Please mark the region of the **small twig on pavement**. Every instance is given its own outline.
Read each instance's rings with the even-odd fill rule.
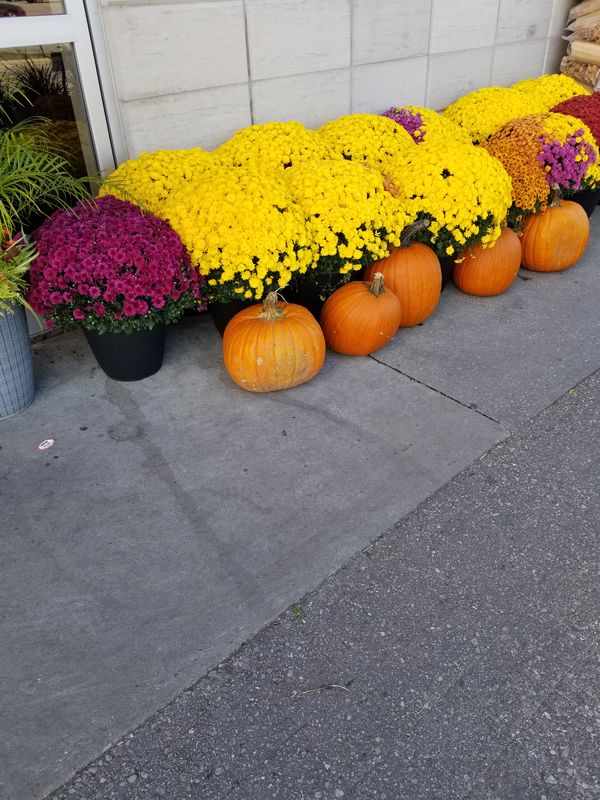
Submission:
[[[343,685],[331,684],[326,684],[320,686],[305,690],[294,690],[293,694],[298,694],[305,695],[314,693],[319,692],[324,690],[337,689],[344,691],[349,691],[348,687]]]

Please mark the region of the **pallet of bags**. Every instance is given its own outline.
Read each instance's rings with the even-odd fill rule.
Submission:
[[[600,0],[584,0],[571,9],[566,28],[564,39],[568,42],[567,55],[561,62],[561,72],[573,78],[582,84],[587,89],[594,90],[600,77]]]

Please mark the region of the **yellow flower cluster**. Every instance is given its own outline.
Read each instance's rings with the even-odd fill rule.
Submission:
[[[521,81],[508,88],[496,86],[486,87],[471,92],[460,98],[445,109],[443,116],[459,125],[469,133],[474,143],[480,143],[486,140],[512,119],[528,115],[548,112],[554,105],[575,95],[587,93],[576,81],[566,75],[545,75],[538,78],[533,78]]]
[[[99,196],[110,194],[135,203],[141,206],[151,213],[163,218],[164,206],[171,196],[189,184],[198,181],[217,166],[211,154],[199,148],[178,150],[161,150],[151,153],[143,153],[137,158],[124,162],[107,178],[107,182],[100,188]]]
[[[324,159],[332,157],[326,144],[316,132],[308,129],[298,122],[258,124],[239,130],[226,142],[214,151],[215,158],[225,165],[238,167],[259,164],[265,168],[284,169],[306,160]]]
[[[450,140],[457,141],[467,144],[471,144],[471,139],[468,133],[456,123],[449,118],[429,108],[411,105],[406,105],[397,110],[405,110],[411,114],[420,116],[423,122],[422,126],[414,132],[413,137],[418,144],[422,143],[433,144],[438,142],[443,144]]]
[[[387,256],[391,248],[399,246],[401,233],[409,220],[402,207],[386,189],[382,174],[363,162],[327,160],[301,163],[285,171],[284,178],[293,198],[303,210],[313,247],[315,267],[345,274]]]
[[[576,95],[591,93],[571,77],[560,74],[552,74],[520,81],[514,84],[512,88],[525,96],[530,105],[528,113],[542,113],[548,111],[557,104]]]
[[[228,300],[234,297],[260,299],[265,292],[285,287],[296,271],[305,272],[312,260],[312,247],[303,212],[293,200],[280,174],[249,168],[221,168],[198,182],[184,186],[165,201],[161,214],[178,233],[199,272],[207,277],[207,298]]]
[[[430,218],[430,227],[415,237],[432,245],[440,256],[459,256],[466,247],[477,242],[489,247],[496,241],[512,201],[511,180],[501,163],[479,147],[454,141],[421,145],[394,158],[383,168],[398,187],[397,200],[411,219]]]
[[[475,144],[483,142],[487,139],[512,119],[545,109],[532,108],[532,101],[524,92],[520,92],[515,89],[493,86],[476,90],[465,95],[447,107],[443,113],[443,117],[462,127],[469,135]]]
[[[415,147],[412,137],[403,127],[390,119],[379,115],[365,114],[355,114],[341,117],[327,123],[319,129],[318,133],[334,155],[340,155],[349,160],[361,162],[366,161],[373,166],[377,166],[405,150],[409,150]]]

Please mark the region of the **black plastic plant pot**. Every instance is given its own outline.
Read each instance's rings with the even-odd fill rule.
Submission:
[[[289,303],[298,304],[308,309],[318,321],[325,301],[339,286],[343,285],[339,275],[322,274],[308,277],[304,275],[296,282],[281,290],[282,297]],[[354,281],[362,280],[363,269],[351,273],[349,280]]]
[[[442,291],[450,281],[452,277],[455,262],[453,258],[449,256],[439,257],[440,264],[442,277],[442,283],[441,285]]]
[[[589,219],[594,211],[596,206],[600,200],[600,187],[599,189],[585,190],[574,193],[570,199],[580,204],[585,211]]]
[[[227,326],[231,319],[240,311],[258,302],[254,300],[232,300],[225,302],[211,302],[208,307],[209,312],[217,330],[222,337]]]
[[[303,281],[292,287],[287,287],[280,291],[286,302],[300,305],[304,307],[319,321],[321,311],[325,301],[324,291],[322,286],[318,282],[308,281]]]
[[[150,330],[139,331],[127,334],[123,333],[96,333],[83,328],[83,332],[98,363],[107,376],[117,381],[138,381],[157,373],[162,365],[164,356],[166,336],[166,328],[163,324]]]

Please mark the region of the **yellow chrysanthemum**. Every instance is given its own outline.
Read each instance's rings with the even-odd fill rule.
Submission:
[[[512,119],[532,113],[536,113],[547,109],[536,106],[532,107],[532,100],[523,93],[511,88],[493,86],[476,90],[465,95],[447,107],[443,113],[443,117],[461,126],[469,135],[474,143],[480,143],[487,139]]]
[[[485,246],[491,246],[498,237],[512,201],[510,177],[500,162],[480,148],[470,144],[449,141],[445,143],[424,144],[396,157],[384,166],[384,171],[393,179],[398,191],[397,200],[410,218],[429,218],[430,226],[418,235],[421,240],[431,244],[440,255],[459,254],[469,245],[480,242]]]
[[[312,248],[302,209],[295,203],[278,173],[248,168],[227,169],[223,167],[198,183],[187,185],[165,202],[163,215],[178,233],[200,273],[207,277],[209,298],[229,299],[233,296],[260,299],[264,293],[287,286],[294,272],[305,271],[312,260]]]
[[[367,114],[355,114],[341,117],[327,123],[318,130],[319,134],[334,156],[342,156],[346,159],[359,162],[367,162],[374,167],[402,152],[415,146],[411,136],[400,126],[392,120],[379,115]]]
[[[217,166],[211,154],[199,148],[177,150],[161,150],[150,153],[142,153],[138,158],[123,162],[107,179],[107,183],[100,188],[99,196],[110,194],[137,203],[153,214],[162,217],[164,203],[184,186],[201,179]]]
[[[525,79],[514,84],[512,88],[524,95],[530,103],[529,113],[540,113],[549,111],[555,105],[576,95],[589,94],[591,93],[571,77],[560,74],[551,74],[535,78]]]
[[[393,107],[386,112],[386,116],[396,120],[400,125],[405,114],[414,121],[408,130],[416,144],[440,142],[443,144],[449,140],[459,141],[468,144],[472,143],[468,133],[452,120],[429,108],[411,105],[406,105],[401,107]],[[414,127],[421,119],[421,124]]]
[[[226,142],[214,151],[215,158],[225,165],[234,166],[262,165],[270,169],[284,169],[306,160],[331,158],[328,147],[315,131],[308,130],[300,122],[290,122],[284,123],[274,122],[255,125],[239,130]]]
[[[315,258],[314,267],[325,271],[334,270],[344,274],[362,267],[388,255],[391,248],[399,246],[401,233],[409,220],[402,207],[387,189],[381,173],[363,163],[342,160],[305,162],[291,168],[284,173],[286,183],[293,198],[304,212]]]

